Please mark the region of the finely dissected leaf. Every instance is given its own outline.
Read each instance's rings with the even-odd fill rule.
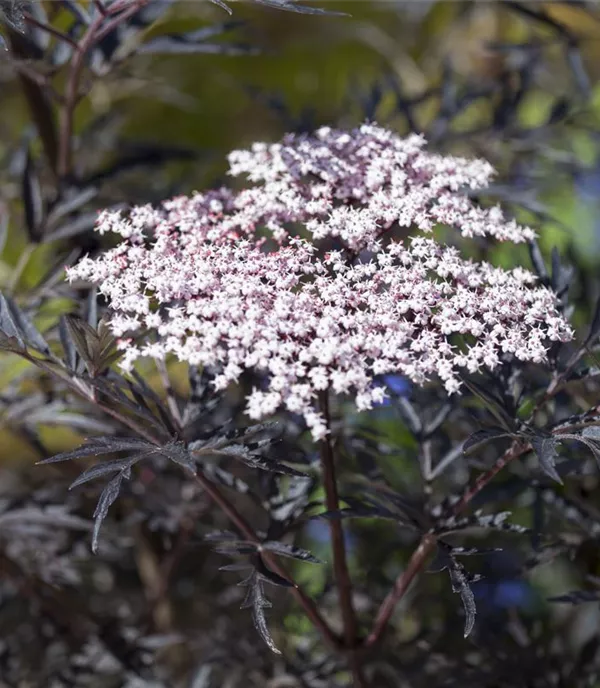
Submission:
[[[61,425],[70,427],[79,431],[90,432],[110,432],[114,426],[109,422],[79,413],[74,412],[62,402],[57,401],[35,409],[24,419],[20,421],[27,424],[57,425]]]
[[[470,435],[464,443],[462,448],[464,454],[468,454],[472,450],[486,442],[493,439],[509,436],[503,428],[497,427],[479,430]]]
[[[130,476],[125,472],[120,472],[106,485],[101,494],[93,515],[95,520],[94,524],[92,542],[92,552],[95,553],[97,552],[99,532],[103,521],[108,513],[108,509],[118,497],[123,479]]]
[[[87,186],[85,187],[73,187],[62,192],[61,198],[57,203],[53,204],[47,215],[46,225],[49,229],[54,230],[62,218],[78,210],[98,195],[98,188],[94,186]]]
[[[591,440],[600,441],[600,426],[596,425],[597,426],[588,426],[582,429],[581,433],[582,437],[584,437]]]
[[[551,284],[553,289],[559,298],[565,294],[569,287],[574,272],[572,267],[561,263],[560,254],[557,248],[553,247],[551,254],[552,271],[551,276]]]
[[[292,0],[254,0],[257,4],[261,4],[273,8],[301,14],[306,14],[328,16],[336,16],[340,17],[344,16],[348,16],[346,13],[326,10],[318,8],[314,8],[309,6],[303,6]]]
[[[548,280],[548,275],[544,259],[538,243],[536,240],[528,242],[528,246],[532,263],[537,274],[544,280]]]
[[[385,485],[377,483],[372,483],[364,489],[370,501],[377,503],[382,501],[387,502],[393,506],[397,511],[396,519],[406,525],[421,528],[425,526],[425,519],[421,501],[397,492]],[[347,500],[346,501],[352,506],[351,502]]]
[[[585,445],[592,453],[598,466],[600,467],[600,426],[587,426],[581,430],[579,434],[565,432],[557,436],[563,439],[567,439],[579,442]]]
[[[270,472],[300,477],[305,477],[306,474],[276,460],[264,456],[260,453],[263,448],[271,444],[271,440],[263,440],[249,445],[244,445],[238,444],[227,446],[217,450],[210,450],[210,453],[219,456],[229,456],[238,459],[250,467]]]
[[[18,324],[15,320],[13,313],[6,298],[0,292],[0,331],[10,340],[14,340],[22,351],[25,347],[25,344],[21,335]]]
[[[68,512],[67,507],[61,505],[60,507],[50,506],[44,508],[31,506],[22,508],[14,508],[9,511],[0,514],[0,528],[13,526],[22,522],[30,524],[39,524],[48,527],[55,527],[72,529],[77,530],[89,530],[91,526],[91,522],[73,515]]]
[[[491,514],[484,514],[478,509],[474,514],[462,517],[452,516],[437,521],[432,531],[438,534],[447,534],[453,532],[475,528],[479,528],[524,534],[531,531],[527,528],[517,524],[507,523],[506,520],[512,513],[507,511]]]
[[[231,531],[225,530],[214,531],[204,536],[204,540],[208,542],[214,542],[218,543],[214,550],[216,552],[227,556],[246,555],[253,555],[257,553],[259,545],[256,543],[241,539],[236,534]]]
[[[452,556],[480,556],[503,551],[503,548],[485,548],[473,547],[469,548],[465,547],[452,547],[449,553]]]
[[[555,465],[558,455],[556,448],[559,443],[554,437],[545,437],[537,436],[531,439],[531,444],[539,460],[540,466],[546,475],[560,484],[564,483],[557,471]]]
[[[195,425],[199,419],[212,411],[218,404],[220,399],[219,395],[214,393],[210,384],[212,377],[205,367],[201,370],[194,366],[190,366],[188,376],[190,391],[189,399],[184,411],[183,418],[184,427],[188,429]]]
[[[91,456],[98,456],[104,454],[115,453],[125,451],[136,451],[145,450],[151,453],[159,453],[161,448],[146,441],[133,438],[95,437],[86,440],[81,446],[73,450],[57,454],[47,459],[38,462],[38,464],[46,464],[59,462]]]
[[[271,520],[271,528],[276,528],[276,524],[283,529],[282,533],[286,531],[286,526],[297,522],[309,509],[322,505],[319,501],[309,501],[316,482],[311,478],[297,478],[286,480],[287,490],[281,490],[271,495],[263,505],[268,509]],[[269,534],[269,539],[274,539],[275,535]]]
[[[219,567],[218,571],[236,571],[249,570],[254,568],[253,565],[249,563],[240,562],[238,563],[233,563],[225,565]]]
[[[469,580],[465,574],[464,568],[455,561],[455,565],[450,569],[450,573],[452,584],[452,588],[455,593],[459,593],[465,610],[465,617],[464,637],[467,638],[473,629],[475,623],[476,611],[476,606],[474,596],[469,584]]]
[[[214,552],[228,556],[241,555],[248,555],[255,554],[257,550],[257,545],[253,543],[241,540],[235,541],[223,542],[214,548]]]
[[[155,418],[161,422],[163,426],[168,432],[170,436],[176,435],[177,431],[170,416],[165,407],[162,400],[157,394],[136,371],[132,371],[132,376],[135,382],[127,379],[126,383],[139,407],[146,409],[150,416]],[[154,413],[152,408],[150,402],[154,405],[158,414]]]
[[[222,469],[214,465],[208,464],[203,467],[204,473],[215,481],[242,494],[250,494],[250,487],[247,483],[231,473]]]
[[[282,654],[275,645],[268,628],[264,611],[267,608],[273,607],[272,605],[265,597],[260,574],[255,570],[244,580],[237,585],[248,587],[245,598],[241,605],[241,609],[251,609],[253,622],[256,629],[263,640],[272,651],[277,654]]]
[[[81,473],[78,477],[69,487],[70,490],[87,482],[117,471],[122,471],[126,469],[130,469],[133,465],[142,459],[154,453],[155,452],[144,452],[133,456],[122,459],[117,459],[110,461],[99,463],[92,466]]]
[[[205,535],[203,539],[210,542],[214,542],[231,541],[238,540],[239,538],[234,532],[226,530],[220,530],[218,531],[214,531]]]
[[[195,451],[209,453],[213,450],[217,450],[232,445],[248,445],[248,449],[253,443],[255,449],[259,447],[259,442],[251,443],[249,441],[262,434],[268,435],[261,440],[260,448],[264,448],[276,441],[277,437],[275,437],[280,431],[280,424],[273,421],[267,421],[250,426],[239,428],[229,428],[210,433],[207,437],[196,440],[188,446]]]
[[[93,358],[92,349],[93,343],[97,338],[96,331],[84,321],[77,317],[70,315],[64,317],[65,326],[78,353],[84,361],[88,370],[93,369]]]
[[[97,329],[99,328],[98,317],[98,291],[96,287],[93,287],[88,294],[86,306],[87,315],[86,320],[90,327]],[[110,331],[105,321],[101,321],[101,325],[108,333],[110,336]],[[99,337],[101,336],[99,332]]]
[[[1,0],[0,5],[0,21],[5,22],[14,29],[22,33],[25,27],[24,16],[23,12],[27,7],[27,3],[23,0]]]
[[[566,603],[575,605],[592,602],[596,602],[600,601],[600,591],[590,591],[580,590],[578,591],[572,591],[563,595],[547,598],[549,602]]]
[[[166,426],[162,415],[154,411],[144,398],[143,405],[135,402],[140,397],[136,395],[136,399],[132,399],[123,391],[123,387],[131,388],[132,383],[126,380],[112,370],[105,376],[92,378],[89,382],[100,392],[133,414],[153,428],[154,431],[160,431],[165,442],[168,442],[170,438],[174,435],[171,424]]]
[[[196,475],[197,469],[196,463],[183,442],[172,442],[163,448],[162,454],[175,463],[183,467],[194,475]]]
[[[492,413],[502,428],[509,433],[511,433],[515,424],[514,418],[504,406],[501,400],[482,386],[472,381],[464,380],[465,385],[475,396],[481,400],[485,408]]]
[[[32,156],[28,147],[26,154],[25,163],[22,179],[22,191],[25,214],[25,222],[29,236],[32,241],[37,241],[40,237],[44,212],[42,191],[41,186]]]
[[[50,347],[36,327],[25,315],[12,299],[3,296],[6,305],[7,305],[13,317],[13,321],[18,329],[21,336],[25,343],[42,353],[48,355],[50,352]]]
[[[276,541],[269,541],[261,543],[261,549],[267,550],[275,553],[279,555],[296,559],[302,561],[317,564],[323,563],[322,561],[315,557],[308,551],[296,546]]]
[[[147,53],[166,52],[170,53],[189,52],[217,52],[221,49],[225,53],[230,47],[242,49],[242,47],[225,43],[219,44],[210,44],[203,41],[243,26],[244,22],[236,21],[231,21],[180,34],[166,34],[150,40],[144,43],[138,48],[137,53]]]
[[[233,13],[231,9],[221,0],[210,0],[210,3],[211,2],[219,7],[225,11],[230,15]]]
[[[464,638],[468,637],[473,629],[475,623],[476,607],[474,596],[470,587],[470,583],[475,582],[481,578],[477,575],[472,576],[467,573],[464,566],[453,556],[453,548],[444,542],[438,541],[439,547],[436,558],[438,572],[447,569],[450,576],[453,592],[460,594],[465,612],[465,617]]]
[[[71,370],[75,370],[77,363],[77,351],[72,338],[67,323],[66,315],[61,315],[59,322],[59,335],[65,356],[67,366]]]
[[[343,500],[349,504],[349,508],[326,512],[318,515],[318,517],[328,519],[353,518],[378,518],[395,521],[404,527],[413,530],[421,531],[426,526],[426,519],[423,512],[419,511],[416,503],[385,486],[374,484],[363,488],[364,492],[361,496],[365,501],[361,501],[344,495]],[[388,505],[380,503],[383,501],[388,503]]]
[[[112,363],[120,357],[121,353],[116,350],[116,341],[106,322],[100,321],[96,329],[83,319],[70,315],[66,315],[64,321],[66,328],[76,350],[83,360],[90,375],[94,377],[103,371]]]
[[[118,376],[113,379],[107,379],[103,377],[93,379],[92,383],[96,389],[134,414],[155,426],[159,424],[164,427],[159,417],[151,411],[147,405],[141,406],[124,393],[120,385],[127,383]]]
[[[260,558],[258,558],[257,569],[260,579],[270,584],[286,588],[293,588],[295,584],[266,567]]]
[[[378,518],[398,521],[398,515],[380,506],[366,505],[356,505],[352,507],[339,509],[318,514],[315,518],[321,518],[331,520],[350,518]]]

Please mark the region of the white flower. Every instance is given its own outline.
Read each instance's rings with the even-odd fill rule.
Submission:
[[[96,283],[114,311],[109,324],[119,338],[145,326],[158,335],[158,342],[135,343],[132,339],[120,339],[123,370],[130,371],[139,356],[159,358],[172,354],[192,365],[218,365],[221,371],[214,383],[219,390],[237,380],[246,368],[265,375],[265,387],[248,395],[246,413],[258,421],[282,408],[302,415],[316,440],[328,433],[325,421],[315,408],[317,395],[326,390],[353,395],[358,409],[368,409],[385,398],[385,389],[374,385],[374,377],[391,372],[403,375],[419,385],[437,376],[450,394],[459,391],[461,371],[496,367],[507,353],[525,361],[543,362],[548,342],[571,339],[573,332],[557,310],[554,295],[521,267],[508,271],[463,259],[457,248],[440,245],[428,233],[439,222],[455,227],[463,236],[488,236],[502,241],[523,242],[533,238],[532,230],[505,219],[500,208],[482,208],[461,190],[485,188],[493,171],[486,162],[427,153],[422,136],[400,137],[375,125],[366,125],[348,133],[322,127],[314,136],[288,136],[278,145],[259,144],[229,156],[231,175],[244,175],[254,184],[236,193],[225,189],[173,199],[155,210],[147,206],[132,209],[128,217],[107,210],[98,217],[97,231],[121,234],[122,243],[93,260],[87,256],[67,272],[68,279]],[[407,243],[394,240],[394,225],[412,226],[416,231]],[[319,241],[335,237],[344,250],[322,251]],[[291,226],[303,225],[311,240],[290,235]]]

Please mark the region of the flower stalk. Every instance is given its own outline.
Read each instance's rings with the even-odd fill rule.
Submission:
[[[359,644],[358,625],[353,603],[352,584],[347,559],[346,543],[341,519],[331,518],[329,523],[333,556],[333,564],[334,574],[338,590],[343,627],[343,632],[345,647],[350,654],[350,663],[356,688],[365,688],[366,684],[361,665],[356,649]],[[329,512],[336,512],[339,508],[339,498],[336,474],[334,448],[331,432],[331,420],[328,395],[326,391],[320,395],[319,400],[320,411],[327,425],[328,433],[319,443],[326,507]]]

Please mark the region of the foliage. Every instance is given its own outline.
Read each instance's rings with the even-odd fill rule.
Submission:
[[[2,125],[0,188],[0,457],[0,680],[10,686],[328,686],[599,686],[598,579],[600,416],[597,356],[600,318],[595,225],[571,209],[585,205],[597,159],[597,10],[592,3],[424,3],[380,9],[349,3],[350,16],[328,16],[304,3],[272,1],[261,11],[235,3],[233,21],[223,21],[223,6],[178,6],[167,1],[3,3],[5,54],[0,66],[9,121]],[[449,227],[435,227],[435,239],[479,263],[532,269],[560,315],[574,327],[575,339],[555,337],[544,361],[521,360],[504,350],[494,366],[460,370],[461,393],[449,396],[438,378],[406,380],[407,370],[385,369],[370,411],[351,394],[319,394],[317,409],[326,431],[313,439],[299,409],[275,405],[266,422],[255,423],[245,412],[247,396],[265,384],[264,371],[252,367],[224,380],[219,363],[183,365],[167,356],[121,368],[124,330],[116,334],[110,300],[86,284],[65,281],[63,271],[86,255],[111,256],[111,240],[91,231],[100,208],[119,218],[124,210],[221,183],[222,167],[207,155],[255,140],[277,140],[283,130],[304,134],[324,125],[349,129],[375,119],[400,136],[421,131],[439,154],[484,158],[500,171],[492,185],[469,190],[469,207],[485,209],[499,202],[516,220],[537,230],[509,249],[484,232],[466,241]],[[131,347],[158,345],[151,325],[129,334]],[[298,83],[312,71],[321,79],[304,100]],[[204,116],[190,108],[191,93],[207,102]],[[145,98],[131,91],[138,81],[152,84]],[[341,77],[363,66],[354,82]],[[239,93],[226,109],[222,95]],[[279,60],[268,52],[285,44]],[[405,239],[394,218],[390,230]]]

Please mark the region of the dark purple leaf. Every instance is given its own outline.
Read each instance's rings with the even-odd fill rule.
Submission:
[[[61,315],[59,322],[59,335],[65,356],[67,365],[70,370],[75,370],[77,363],[77,351],[67,325],[67,321],[66,316]]]
[[[596,591],[590,591],[581,590],[577,591],[574,591],[558,596],[548,598],[548,602],[567,603],[575,605],[592,602],[596,602],[600,601],[600,592]]]
[[[241,605],[241,609],[251,609],[254,626],[261,637],[270,649],[277,654],[282,654],[276,647],[268,628],[265,615],[264,610],[272,606],[270,602],[266,599],[262,585],[262,580],[260,575],[257,571],[253,571],[246,579],[237,585],[248,587],[245,598]]]
[[[260,549],[267,550],[284,557],[288,557],[305,562],[317,564],[324,563],[315,557],[308,551],[296,546],[281,542],[272,541],[268,541],[261,543]]]
[[[44,217],[44,205],[41,186],[34,162],[29,149],[26,150],[25,164],[22,177],[22,191],[25,215],[25,222],[29,236],[32,241],[37,241],[41,238],[43,215]]]
[[[123,459],[117,459],[96,464],[85,470],[69,487],[70,490],[85,483],[106,475],[110,473],[119,472],[131,467],[136,463],[150,454],[150,452],[145,452]]]
[[[25,343],[29,345],[41,353],[46,355],[50,354],[50,347],[36,327],[25,315],[19,308],[13,300],[8,297],[2,297],[5,303],[12,315],[13,321],[17,327],[20,334]]]
[[[0,292],[0,332],[9,340],[13,340],[18,344],[19,350],[24,350],[25,345],[17,323],[5,297]]]
[[[92,541],[92,552],[95,553],[97,552],[99,532],[103,521],[107,515],[109,507],[113,504],[118,497],[123,479],[129,477],[125,472],[120,472],[106,485],[101,494],[93,516],[95,520],[94,525]]]
[[[531,444],[538,458],[540,466],[546,475],[560,484],[564,484],[556,468],[556,460],[558,456],[556,448],[558,444],[557,440],[552,437],[545,437],[537,436],[531,439]]]
[[[290,0],[253,0],[258,4],[264,5],[276,9],[302,14],[344,17],[350,16],[347,13],[334,11],[330,11],[318,8],[314,8],[309,6],[304,6]]]
[[[124,451],[142,451],[146,450],[150,453],[160,453],[161,448],[146,441],[132,438],[95,437],[87,440],[79,447],[73,450],[57,454],[47,459],[38,462],[38,464],[45,464],[54,463],[92,456],[97,456],[112,453],[116,453]]]
[[[503,428],[497,427],[479,430],[470,435],[464,443],[462,448],[464,454],[468,454],[472,450],[481,445],[493,439],[509,436]]]

